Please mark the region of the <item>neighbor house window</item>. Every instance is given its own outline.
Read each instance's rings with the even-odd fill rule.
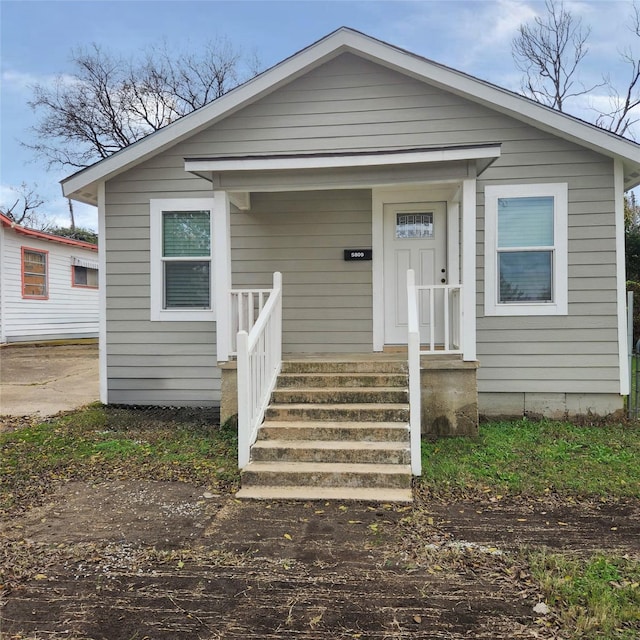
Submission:
[[[151,200],[152,239],[151,244],[151,312],[152,320],[185,320],[212,319],[213,305],[212,248],[212,202],[208,199],[183,199],[179,200]]]
[[[72,286],[83,288],[98,288],[98,264],[81,258],[72,257]]]
[[[511,185],[487,186],[485,190],[485,315],[567,315],[567,184],[537,184],[533,185]]]
[[[48,252],[22,247],[22,297],[34,299],[48,299]]]

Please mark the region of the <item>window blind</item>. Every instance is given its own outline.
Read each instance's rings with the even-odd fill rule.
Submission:
[[[202,257],[209,256],[211,248],[210,241],[210,226],[209,211],[164,211],[163,216],[163,257]]]
[[[165,284],[165,303],[164,307],[168,309],[185,308],[196,309],[194,308],[207,309],[211,307],[210,292],[210,263],[205,261],[193,261],[187,262],[171,261],[164,264]]]
[[[498,248],[521,247],[552,247],[554,243],[554,198],[550,196],[543,197],[522,197],[498,198]]]

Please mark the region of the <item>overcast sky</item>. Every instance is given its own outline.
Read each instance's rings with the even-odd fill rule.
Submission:
[[[59,74],[72,73],[71,50],[94,43],[127,57],[165,39],[170,47],[194,50],[219,34],[229,38],[242,49],[256,52],[265,69],[342,26],[349,26],[377,38],[510,89],[519,90],[520,76],[511,58],[511,44],[519,25],[545,10],[540,0],[300,1],[126,0],[0,0],[1,91],[0,96],[0,203],[9,204],[12,196],[8,188],[22,183],[37,184],[39,193],[47,200],[43,211],[68,227],[68,209],[57,182],[74,171],[56,168],[48,171],[45,163],[19,144],[33,140],[30,129],[38,119],[27,105],[34,83],[47,84]],[[589,86],[597,83],[606,72],[623,87],[629,71],[620,60],[620,52],[629,46],[640,56],[640,40],[629,31],[631,0],[566,0],[565,7],[592,29],[588,54],[582,66],[582,81]],[[76,204],[76,224],[97,229],[97,217],[94,208]],[[576,115],[592,121],[594,116],[589,107],[605,100],[595,92],[588,102],[572,105]]]

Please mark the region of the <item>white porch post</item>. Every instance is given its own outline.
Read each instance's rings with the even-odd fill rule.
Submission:
[[[462,298],[463,320],[462,332],[463,338],[463,361],[476,361],[476,227],[476,177],[464,179],[462,187],[462,277],[463,293]]]
[[[228,361],[231,348],[230,339],[230,301],[231,279],[230,232],[230,201],[227,191],[214,191],[213,220],[213,261],[214,295],[216,326],[217,354],[217,362],[223,362]]]

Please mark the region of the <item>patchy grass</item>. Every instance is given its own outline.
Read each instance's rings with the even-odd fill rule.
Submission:
[[[532,575],[538,582],[547,603],[561,628],[570,630],[573,638],[584,638],[629,639],[638,637],[640,618],[640,563],[629,559],[598,554],[585,559],[539,551],[531,551],[527,556]]]
[[[28,507],[36,503],[60,481],[75,479],[130,479],[181,480],[210,486],[218,490],[230,490],[238,484],[236,430],[234,425],[218,426],[217,414],[210,409],[130,408],[95,405],[86,409],[64,415],[45,422],[32,424],[0,435],[0,513]]]
[[[460,438],[442,439],[435,442],[423,442],[422,449],[423,476],[420,481],[422,486],[437,494],[453,491],[497,491],[505,493],[538,495],[550,492],[580,496],[597,496],[609,498],[640,497],[640,427],[635,425],[578,426],[574,424],[551,421],[525,421],[487,423],[480,426],[480,433],[477,439]]]
[[[422,443],[423,475],[417,486],[432,495],[444,497],[457,494],[491,495],[495,494],[516,495],[537,500],[542,496],[553,493],[572,501],[582,498],[602,500],[640,498],[640,426],[636,424],[591,426],[581,426],[565,422],[520,420],[512,422],[494,422],[481,425],[478,439],[451,438]],[[551,617],[564,637],[575,639],[628,640],[637,638],[640,630],[640,563],[636,557],[571,552],[552,553],[543,548],[522,550],[520,559],[550,610]]]

